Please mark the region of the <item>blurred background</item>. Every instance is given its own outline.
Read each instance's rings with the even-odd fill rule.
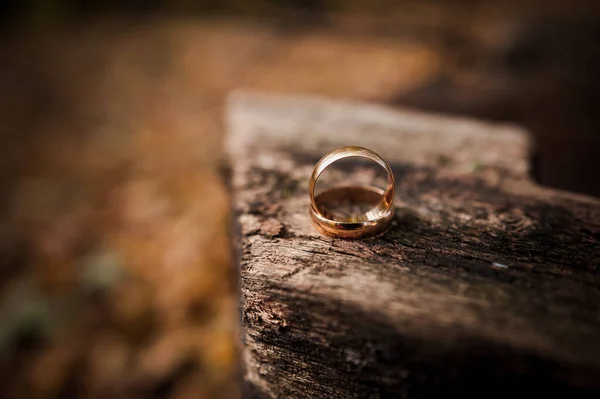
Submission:
[[[2,218],[0,228],[0,398],[235,398],[240,396],[236,264],[232,252],[226,158],[222,151],[224,102],[229,91],[240,88],[358,99],[443,113],[520,124],[531,131],[536,142],[531,155],[531,174],[540,184],[600,196],[599,166],[600,4],[596,1],[438,1],[242,0],[159,1],[9,0],[2,2],[0,38],[0,174]]]

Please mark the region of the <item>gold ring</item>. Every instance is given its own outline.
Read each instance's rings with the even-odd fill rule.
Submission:
[[[393,201],[395,193],[395,184],[393,172],[387,162],[376,153],[363,147],[350,146],[335,150],[325,155],[315,166],[309,181],[309,195],[311,202],[310,213],[312,221],[320,232],[329,236],[345,238],[366,238],[384,232],[389,226],[394,214],[393,207]],[[316,196],[314,192],[318,178],[327,167],[339,160],[352,157],[359,157],[374,161],[384,169],[387,175],[387,186],[385,190],[376,187],[366,186],[348,186],[332,188]],[[375,205],[372,209],[363,214],[335,220],[324,208],[324,206],[342,200],[360,202]]]

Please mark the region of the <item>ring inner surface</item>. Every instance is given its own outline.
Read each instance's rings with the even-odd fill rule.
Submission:
[[[388,213],[394,196],[394,180],[386,163],[375,154],[367,156],[354,154],[342,156],[338,154],[325,161],[326,166],[319,170],[317,165],[313,177],[314,181],[313,190],[317,192],[317,185],[321,180],[322,174],[332,167],[337,169],[339,176],[345,176],[344,180],[348,179],[347,173],[343,172],[344,168],[340,168],[339,164],[344,162],[353,161],[352,167],[356,168],[356,161],[360,165],[359,172],[371,175],[371,179],[379,180],[383,176],[377,177],[372,175],[380,166],[385,173],[386,189],[376,187],[366,181],[351,185],[347,182],[341,185],[334,184],[314,196],[315,201],[312,207],[327,219],[339,222],[373,221]],[[337,200],[346,200],[343,209],[339,208],[340,204],[336,204],[336,210],[327,209],[329,217],[324,212],[323,206],[318,206],[316,198],[319,197],[328,201],[337,196],[341,197]],[[347,198],[342,197],[344,194]]]
[[[372,220],[380,216],[379,213],[373,213],[373,209],[387,208],[387,204],[383,200],[385,190],[372,186],[338,186],[326,190],[315,197],[315,201],[319,212],[326,218],[333,221],[342,222],[356,222]],[[384,202],[383,206],[379,205]]]

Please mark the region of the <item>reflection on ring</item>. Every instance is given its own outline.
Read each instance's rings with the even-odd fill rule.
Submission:
[[[380,234],[387,230],[393,217],[393,203],[395,191],[395,183],[393,173],[386,161],[373,151],[360,147],[351,146],[338,149],[327,154],[316,164],[309,182],[309,194],[311,202],[310,212],[311,218],[317,229],[323,234],[334,237],[345,238],[365,238]],[[331,188],[315,196],[315,188],[318,178],[325,169],[336,161],[353,157],[357,157],[371,160],[383,167],[387,175],[387,186],[385,190],[370,186],[347,186]],[[342,217],[335,217],[327,208],[332,204],[342,202],[369,204],[373,206],[369,211]]]

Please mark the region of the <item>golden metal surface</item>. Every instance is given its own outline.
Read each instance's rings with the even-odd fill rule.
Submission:
[[[379,234],[387,229],[393,217],[393,201],[395,193],[395,183],[393,173],[386,161],[373,151],[362,147],[351,146],[341,148],[328,153],[316,164],[309,181],[309,195],[311,202],[310,212],[311,218],[318,230],[325,235],[344,238],[364,238]],[[369,186],[355,186],[331,188],[316,196],[314,192],[318,178],[325,169],[336,161],[353,157],[357,157],[369,159],[380,165],[386,171],[388,183],[385,190]],[[357,203],[371,203],[375,206],[365,213],[336,219],[325,210],[325,205],[343,200],[350,201]]]

